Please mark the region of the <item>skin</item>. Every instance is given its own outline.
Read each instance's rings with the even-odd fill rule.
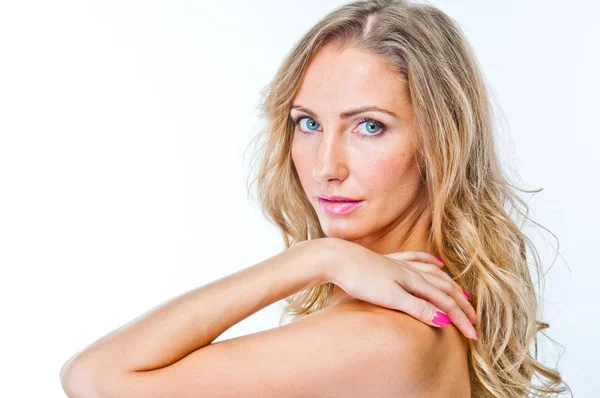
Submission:
[[[431,214],[426,204],[426,189],[420,178],[416,155],[418,133],[413,125],[413,113],[404,79],[385,58],[351,48],[340,50],[330,43],[315,54],[304,75],[290,112],[291,118],[306,117],[295,126],[292,144],[292,158],[304,190],[315,210],[326,235],[354,242],[380,254],[412,250],[433,253],[427,242]],[[321,209],[318,198],[320,194],[343,196],[364,201],[358,209],[348,215],[329,215]],[[378,111],[368,111],[342,120],[339,113],[365,106],[374,106],[392,112],[396,116]],[[338,303],[352,298],[336,285],[333,302]],[[365,117],[375,121],[360,122]]]
[[[320,49],[313,57],[302,79],[290,113],[291,117],[297,120],[292,139],[292,159],[304,190],[316,212],[323,230],[328,237],[335,237],[353,242],[380,254],[412,250],[426,252],[438,256],[428,244],[431,213],[426,201],[427,196],[426,187],[420,178],[417,157],[418,133],[413,124],[413,109],[409,99],[406,82],[393,66],[383,57],[349,47],[340,49],[331,44]],[[415,362],[428,367],[431,376],[436,382],[422,391],[426,396],[470,396],[466,338],[454,327],[434,329],[404,313],[377,306],[354,298],[335,285],[333,297],[326,309],[336,311],[365,311],[381,314],[410,341],[421,348],[414,348]],[[322,210],[317,197],[321,194],[343,196],[364,201],[360,207],[348,215],[329,215]],[[375,106],[395,114],[372,110],[344,119],[340,117],[340,113],[367,106]],[[436,360],[431,362],[431,356],[425,352],[425,347],[434,347]],[[372,119],[375,123],[360,120],[364,118]]]

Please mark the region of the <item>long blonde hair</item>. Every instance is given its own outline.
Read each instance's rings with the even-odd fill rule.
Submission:
[[[550,326],[537,320],[538,301],[527,261],[526,246],[531,247],[538,276],[540,272],[539,256],[532,242],[522,231],[513,217],[519,215],[530,221],[528,204],[513,190],[528,192],[513,185],[503,171],[495,150],[493,109],[479,65],[458,24],[442,11],[430,5],[398,0],[353,1],[335,9],[315,24],[292,49],[264,91],[260,111],[266,125],[255,138],[260,144],[255,152],[258,169],[249,188],[256,182],[259,202],[266,217],[279,227],[287,248],[301,241],[325,236],[315,212],[303,190],[291,156],[293,128],[289,112],[303,74],[313,55],[324,45],[329,43],[356,48],[387,57],[407,81],[417,130],[420,134],[418,156],[421,163],[432,213],[429,243],[440,254],[457,283],[473,294],[472,303],[480,317],[478,341],[469,340],[469,360],[473,396],[515,397],[547,395],[566,391],[559,372],[537,361],[537,333]],[[293,320],[324,308],[330,300],[334,285],[327,282],[288,297],[282,316],[291,316]],[[543,382],[541,386],[533,385],[534,375]],[[530,354],[531,344],[535,344],[535,357]]]

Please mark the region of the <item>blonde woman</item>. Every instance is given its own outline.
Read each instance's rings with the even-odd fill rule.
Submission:
[[[257,193],[265,214],[281,229],[287,249],[275,256],[175,298],[98,340],[67,362],[60,373],[63,386],[69,397],[493,397],[545,396],[566,390],[558,372],[540,363],[529,353],[539,331],[548,326],[537,321],[538,303],[527,263],[526,245],[531,243],[512,218],[513,212],[526,216],[527,207],[504,175],[495,153],[491,104],[476,59],[455,21],[433,6],[402,1],[380,0],[348,3],[332,11],[305,34],[289,54],[266,91],[262,111],[267,124],[258,150]],[[286,299],[284,315],[293,321],[272,329],[211,344],[225,330],[268,305]],[[542,387],[533,384],[534,377],[545,381]]]

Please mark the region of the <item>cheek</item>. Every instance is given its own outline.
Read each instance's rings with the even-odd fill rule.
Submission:
[[[418,189],[419,178],[418,171],[414,156],[409,153],[402,153],[394,155],[389,155],[385,157],[381,155],[367,159],[360,165],[356,172],[362,186],[366,188],[366,194],[370,196],[374,200],[386,200],[386,198],[396,197],[400,195],[405,196],[407,192],[413,189]]]
[[[304,149],[297,142],[295,145],[293,141],[291,149],[291,155],[293,162],[294,166],[303,185],[307,183],[312,175],[311,159],[307,155],[308,152]]]
[[[371,157],[367,159],[361,164],[357,170],[357,174],[360,175],[360,179],[364,185],[376,190],[383,190],[388,189],[398,184],[407,166],[408,160],[405,156],[392,156],[382,157],[381,156]]]

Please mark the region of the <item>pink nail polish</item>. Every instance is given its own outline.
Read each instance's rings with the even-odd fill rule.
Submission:
[[[436,257],[437,260],[443,263],[443,260],[442,259],[438,257],[437,259]]]
[[[444,313],[440,311],[436,311],[435,315],[432,320],[432,322],[440,326],[446,326],[450,324],[450,318]]]
[[[462,291],[465,296],[467,299],[467,300],[471,300],[471,298],[469,294],[463,289]]]
[[[478,333],[476,329],[474,329],[475,331],[476,339],[474,340],[478,340]]]

